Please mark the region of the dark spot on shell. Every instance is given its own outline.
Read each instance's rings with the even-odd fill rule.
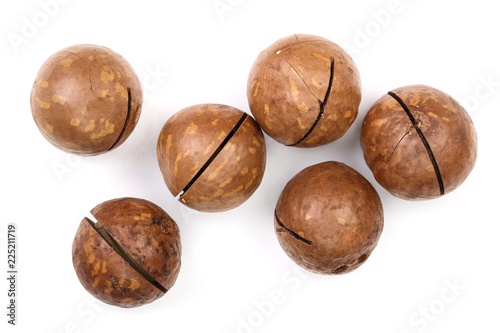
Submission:
[[[121,287],[116,279],[112,274],[110,277],[110,279],[112,284],[114,288],[120,292],[120,293],[124,295],[126,294],[123,287]]]
[[[161,230],[163,234],[168,234],[172,232],[173,231],[172,228],[171,223],[166,219],[162,219],[161,224]]]
[[[358,263],[360,264],[364,262],[368,257],[369,256],[365,253],[358,258]]]
[[[153,217],[151,221],[152,224],[161,226],[163,222],[163,220],[166,220],[159,217]]]

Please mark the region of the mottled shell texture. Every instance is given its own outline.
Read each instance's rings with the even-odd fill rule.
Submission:
[[[349,272],[357,268],[366,261],[376,246],[383,229],[383,208],[378,194],[369,182],[355,170],[340,162],[325,162],[308,167],[301,171],[287,183],[278,200],[275,212],[275,231],[280,244],[289,257],[300,266],[312,272],[322,274],[341,274]]]
[[[97,155],[111,150],[121,145],[132,132],[140,115],[143,98],[141,84],[131,65],[117,53],[105,47],[94,45],[75,45],[62,50],[52,55],[40,68],[32,88],[30,101],[33,118],[43,136],[55,146],[69,153],[81,155]]]
[[[90,294],[106,303],[122,307],[135,307],[149,303],[161,297],[174,285],[180,269],[181,261],[181,246],[179,230],[176,224],[164,210],[150,202],[142,199],[130,198],[122,198],[104,202],[96,207],[91,211],[93,218],[84,218],[79,227],[73,243],[72,254],[74,268],[81,283]],[[97,230],[93,221],[94,218],[119,245],[113,247]],[[147,274],[143,274],[128,261],[117,248],[126,252]]]
[[[201,104],[188,107],[174,114],[165,124],[159,136],[157,147],[158,162],[166,184],[172,195],[179,196],[179,200],[188,207],[201,211],[214,212],[229,210],[242,204],[253,194],[260,184],[264,173],[266,161],[266,150],[264,138],[261,130],[253,118],[242,111],[230,106],[217,104]]]
[[[261,127],[270,137],[287,146],[304,147],[313,147],[323,145],[339,139],[348,129],[357,117],[361,96],[361,84],[359,72],[350,56],[340,47],[331,41],[318,36],[306,35],[293,35],[279,40],[261,52],[252,66],[248,79],[247,94],[250,110]]]
[[[456,189],[468,176],[474,167],[477,155],[477,135],[472,121],[465,109],[454,98],[439,90],[425,85],[412,85],[393,90],[376,101],[365,117],[362,127],[361,145],[366,162],[372,171],[377,182],[393,195],[408,200],[419,200],[437,198]]]

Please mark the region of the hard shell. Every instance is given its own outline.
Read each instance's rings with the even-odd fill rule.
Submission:
[[[169,119],[164,126],[158,138],[157,151],[158,162],[165,182],[172,195],[177,196],[181,194],[179,200],[189,207],[200,211],[211,212],[225,211],[237,207],[247,200],[256,190],[260,184],[265,170],[266,160],[266,147],[264,137],[260,128],[253,118],[242,111],[230,106],[217,104],[201,104],[188,107],[178,112]],[[185,192],[186,186],[194,179],[196,179]],[[242,121],[241,125],[236,130],[236,125]],[[224,142],[224,146],[219,152],[218,150]],[[215,152],[219,153],[211,160]],[[232,131],[231,138],[227,140]]]
[[[378,194],[369,182],[355,170],[342,163],[329,161],[314,165],[304,169],[295,176],[287,183],[280,196],[276,205],[274,226],[279,243],[289,257],[300,266],[315,273],[324,274],[339,274],[349,272],[357,268],[366,261],[376,246],[383,229],[383,208]]]
[[[361,85],[360,76],[354,61],[341,47],[327,39],[311,35],[293,35],[278,40],[260,53],[250,70],[247,86],[247,96],[250,109],[256,120],[265,132],[275,140],[286,145],[300,147],[314,147],[332,142],[343,136],[357,117],[361,96]]]
[[[43,136],[56,147],[72,154],[84,155],[97,155],[113,149],[121,145],[132,132],[140,116],[143,99],[141,84],[131,65],[120,55],[108,48],[102,46],[82,44],[62,49],[48,58],[37,73],[31,92],[30,101],[33,118]]]
[[[400,98],[409,110],[415,120],[415,127],[400,103],[388,94],[381,97],[369,110],[363,122],[360,141],[364,157],[377,182],[392,194],[400,198],[410,200],[419,200],[437,198],[456,189],[468,176],[474,167],[477,155],[477,135],[472,120],[464,108],[453,98],[440,90],[424,85],[411,85],[392,90],[391,92]],[[438,170],[434,166],[417,128],[425,138],[435,160]],[[443,193],[441,193],[437,170],[442,180]]]
[[[179,230],[177,225],[162,208],[146,200],[134,198],[121,198],[104,202],[94,208],[91,212],[94,218],[119,244],[123,249],[165,289],[162,291],[147,280],[114,250],[89,222],[90,218],[84,218],[79,227],[74,240],[72,251],[73,265],[80,281],[87,291],[100,300],[106,303],[123,307],[134,307],[149,303],[164,295],[164,291],[168,291],[174,284],[180,270],[181,260],[181,247]]]

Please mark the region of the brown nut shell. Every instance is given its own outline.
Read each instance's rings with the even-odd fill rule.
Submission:
[[[94,208],[91,212],[100,225],[116,242],[118,246],[113,246],[99,233],[91,219],[83,218],[73,243],[73,265],[80,281],[87,291],[100,300],[106,303],[123,307],[134,307],[149,303],[164,295],[174,284],[179,273],[181,261],[181,247],[179,230],[175,222],[161,208],[146,200],[133,198],[122,198],[104,202]],[[123,251],[132,258],[134,265],[122,255]],[[141,269],[137,270],[136,263]]]
[[[359,267],[370,255],[376,246],[383,229],[383,208],[378,194],[369,182],[355,170],[340,162],[325,162],[308,167],[301,171],[287,183],[278,200],[275,212],[275,231],[280,244],[289,257],[300,266],[312,272],[322,274],[340,274],[349,272]]]
[[[365,117],[362,128],[361,145],[365,160],[372,171],[377,182],[392,194],[400,198],[410,200],[419,200],[437,198],[456,189],[468,176],[474,167],[477,155],[477,135],[472,121],[465,109],[453,98],[440,90],[424,85],[404,86],[393,90],[376,101]]]
[[[265,132],[274,139],[285,145],[299,147],[315,147],[332,142],[342,137],[357,117],[361,96],[361,84],[359,72],[351,57],[339,46],[327,39],[311,35],[293,35],[278,40],[259,54],[252,67],[248,79],[247,93],[250,109],[256,120]]]
[[[38,72],[32,88],[30,101],[33,118],[43,136],[56,147],[72,154],[85,155],[98,155],[120,146],[132,132],[139,118],[143,100],[141,84],[131,65],[120,55],[108,48],[102,46],[82,44],[69,47],[57,52],[47,59]]]
[[[266,152],[263,134],[255,120],[242,111],[226,105],[214,104],[201,104],[188,107],[173,115],[165,124],[159,136],[157,147],[158,162],[166,184],[173,196],[180,196],[179,200],[189,207],[200,211],[211,212],[225,211],[238,206],[244,202],[253,194],[260,184],[265,170]]]

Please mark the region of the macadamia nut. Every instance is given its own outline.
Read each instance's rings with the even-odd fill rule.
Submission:
[[[111,150],[122,144],[132,132],[140,115],[143,98],[141,84],[131,65],[117,53],[105,47],[93,45],[75,45],[55,53],[42,65],[35,79],[31,93],[31,108],[33,117],[38,128],[44,137],[55,146],[69,153],[80,155],[97,155]]]
[[[188,107],[174,114],[165,124],[159,136],[157,147],[158,162],[166,184],[172,195],[179,196],[179,200],[188,207],[201,211],[212,212],[224,211],[238,206],[247,200],[260,185],[265,170],[266,156],[265,141],[261,130],[253,118],[242,111],[227,105],[213,104],[202,104]]]
[[[359,72],[350,56],[336,44],[324,38],[310,35],[293,35],[279,40],[261,52],[253,64],[248,79],[247,95],[251,112],[264,131],[275,140],[287,146],[304,147],[313,147],[323,145],[339,139],[348,129],[357,117],[361,96],[361,85]]]
[[[81,283],[88,292],[98,299],[106,303],[122,307],[135,307],[149,303],[161,297],[174,285],[180,269],[181,259],[181,246],[179,230],[176,224],[165,211],[156,205],[146,200],[134,198],[122,198],[104,202],[94,208],[91,212],[93,218],[84,218],[79,226],[73,243],[72,254],[74,268]]]
[[[376,246],[383,228],[383,210],[381,201],[377,193],[370,183],[361,175],[353,169],[344,164],[337,162],[325,162],[308,167],[301,171],[288,182],[281,194],[276,205],[275,214],[275,231],[280,244],[289,257],[300,266],[312,272],[322,274],[339,274],[349,272],[359,267],[370,255]]]
[[[453,98],[440,90],[424,85],[412,85],[393,90],[376,101],[367,114],[362,125],[361,145],[366,162],[372,171],[377,182],[392,194],[403,199],[412,200],[437,198],[456,189],[469,175],[475,164],[477,153],[477,135],[472,121],[464,108]]]

